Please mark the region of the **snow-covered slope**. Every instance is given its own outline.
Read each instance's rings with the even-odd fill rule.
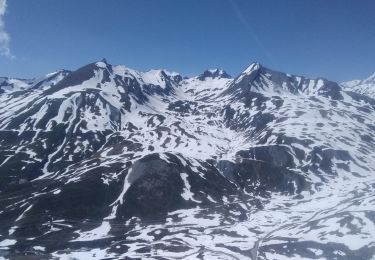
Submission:
[[[341,84],[344,89],[348,91],[352,91],[361,94],[366,95],[372,98],[375,98],[375,74],[372,75],[366,79],[362,80],[355,80],[342,83]]]
[[[21,91],[27,89],[30,85],[29,81],[28,80],[24,80],[11,78],[2,77],[1,79],[0,77],[0,93],[4,93],[4,92],[8,93],[14,91]]]
[[[0,223],[0,248],[5,256],[28,253],[50,257],[104,258],[129,258],[244,259],[356,259],[370,259],[375,253],[374,235],[375,135],[375,100],[361,95],[343,91],[338,84],[322,78],[314,80],[273,71],[255,62],[233,80],[223,69],[207,70],[197,77],[187,78],[164,70],[136,71],[123,66],[113,66],[103,60],[85,66],[75,71],[59,71],[29,84],[21,91],[0,93]]]

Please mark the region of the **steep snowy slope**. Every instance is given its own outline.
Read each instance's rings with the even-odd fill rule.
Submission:
[[[73,72],[59,71],[19,91],[0,94],[0,223],[0,255],[8,256],[27,252],[51,257],[106,258],[143,257],[147,258],[262,259],[304,258],[311,259],[371,259],[375,252],[374,236],[375,176],[375,100],[361,95],[343,91],[338,84],[321,78],[314,80],[273,71],[255,63],[234,79],[221,69],[208,70],[196,77],[188,78],[163,70],[140,72],[121,66],[112,66],[104,60],[83,67]]]
[[[345,90],[354,92],[368,96],[372,98],[375,98],[375,74],[371,75],[371,76],[364,80],[355,80],[342,83],[341,84]]]

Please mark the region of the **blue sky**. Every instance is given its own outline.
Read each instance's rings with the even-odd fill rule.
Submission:
[[[0,40],[1,44],[10,49],[11,55],[0,55],[0,75],[26,78],[42,75],[60,68],[75,69],[85,64],[105,57],[112,64],[123,64],[129,67],[141,70],[160,68],[176,71],[188,76],[198,74],[208,68],[220,67],[235,76],[247,67],[253,61],[257,61],[270,68],[290,73],[313,77],[322,76],[333,80],[340,81],[366,77],[375,72],[375,1],[371,0],[257,0],[78,0],[8,0],[6,12],[1,17],[5,25],[0,27],[10,37],[9,41]]]

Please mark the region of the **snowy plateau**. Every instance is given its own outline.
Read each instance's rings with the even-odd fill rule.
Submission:
[[[221,69],[208,70],[196,77],[186,77],[164,70],[136,71],[121,65],[113,66],[102,60],[85,66],[75,71],[60,70],[37,79],[0,78],[0,259],[89,259],[362,259],[375,259],[375,77],[339,84],[322,78],[312,79],[274,71],[255,62],[234,79]]]

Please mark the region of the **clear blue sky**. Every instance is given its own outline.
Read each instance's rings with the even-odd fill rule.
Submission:
[[[9,47],[14,59],[0,56],[0,75],[20,77],[31,77],[43,75],[60,68],[73,69],[104,57],[112,64],[123,64],[129,67],[141,70],[156,68],[164,68],[187,75],[198,74],[208,68],[220,67],[235,76],[253,61],[258,61],[268,67],[290,73],[305,75],[311,77],[323,76],[332,80],[341,81],[365,77],[375,72],[375,0],[369,0],[190,0],[21,0],[8,0],[8,6],[4,17],[5,29],[10,37]]]

